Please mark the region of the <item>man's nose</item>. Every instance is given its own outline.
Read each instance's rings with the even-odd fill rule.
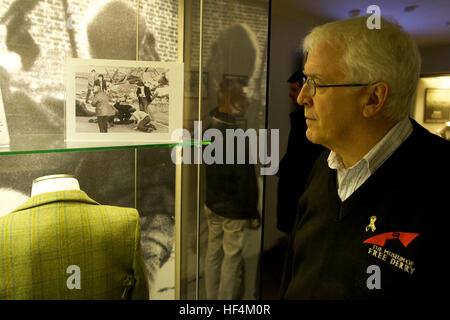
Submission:
[[[297,97],[297,103],[300,105],[304,105],[310,102],[308,101],[310,100],[308,96],[308,89],[306,85],[303,85],[300,91],[300,92]]]

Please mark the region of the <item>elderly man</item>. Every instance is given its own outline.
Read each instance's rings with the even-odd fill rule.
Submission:
[[[313,29],[303,42],[303,49],[307,59],[303,70],[307,79],[298,97],[298,103],[304,105],[307,128],[306,135],[311,142],[325,146],[331,151],[324,151],[315,163],[304,193],[299,203],[299,210],[289,246],[281,292],[284,299],[340,299],[411,298],[438,295],[448,276],[439,272],[446,245],[445,230],[448,226],[448,191],[439,186],[441,181],[449,182],[448,160],[450,153],[450,143],[432,134],[408,117],[413,103],[420,70],[420,58],[416,43],[398,24],[381,19],[381,29],[368,30],[365,16],[330,23]]]

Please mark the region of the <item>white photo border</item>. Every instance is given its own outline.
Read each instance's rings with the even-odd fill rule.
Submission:
[[[179,140],[174,140],[172,134],[175,130],[183,127],[183,78],[184,72],[183,63],[177,62],[143,61],[120,60],[100,59],[86,59],[70,58],[66,60],[65,84],[66,88],[65,95],[65,139],[67,143],[90,142],[107,142],[108,145],[115,143],[152,144],[177,143],[182,142],[180,137],[174,138]],[[89,133],[77,132],[76,127],[76,72],[87,72],[96,67],[105,67],[112,68],[116,67],[131,68],[163,68],[168,70],[169,88],[169,127],[167,133],[148,133],[144,132],[118,133],[110,132],[106,133]]]

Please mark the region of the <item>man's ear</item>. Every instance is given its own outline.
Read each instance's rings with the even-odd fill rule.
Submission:
[[[368,91],[368,96],[363,107],[363,117],[369,118],[374,116],[380,113],[385,104],[390,90],[389,85],[385,82],[378,82],[369,86]]]

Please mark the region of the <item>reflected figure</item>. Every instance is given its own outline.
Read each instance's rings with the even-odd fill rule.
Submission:
[[[213,164],[206,166],[206,192],[205,211],[208,222],[208,245],[206,254],[205,275],[207,299],[221,300],[238,299],[242,298],[243,292],[243,260],[242,253],[245,243],[245,229],[250,222],[255,229],[259,226],[259,214],[257,209],[258,192],[254,164]],[[243,85],[235,80],[227,80],[222,83],[218,99],[219,107],[212,112],[211,128],[219,129],[224,135],[227,129],[238,129],[237,116],[244,114],[249,104],[243,90]],[[231,152],[225,146],[224,154]],[[248,163],[248,149],[246,157]],[[237,152],[234,150],[235,157]]]
[[[208,242],[205,261],[205,276],[206,298],[223,300],[242,299],[244,292],[244,267],[243,250],[246,243],[246,227],[258,228],[260,223],[257,207],[258,199],[258,190],[254,164],[249,163],[249,150],[246,144],[246,164],[237,164],[237,143],[235,138],[234,144],[224,146],[223,155],[234,151],[234,164],[224,164],[214,163],[205,167],[206,183],[206,191],[205,210],[208,226]],[[241,25],[235,25],[226,30],[213,45],[209,66],[213,87],[212,93],[217,97],[214,108],[210,105],[211,112],[210,127],[221,131],[223,138],[227,129],[245,129],[242,124],[249,105],[248,97],[245,93],[248,85],[248,80],[253,74],[253,64],[242,65],[242,61],[254,61],[256,50],[246,28]]]

